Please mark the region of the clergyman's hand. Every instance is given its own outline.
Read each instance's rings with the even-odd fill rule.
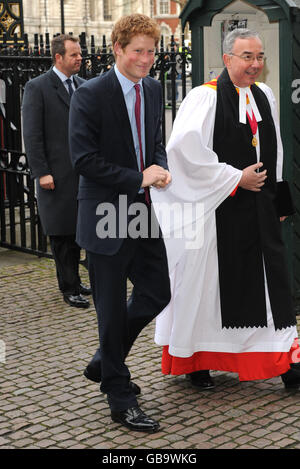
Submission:
[[[267,177],[266,173],[268,172],[265,170],[261,172],[257,172],[257,170],[263,166],[263,162],[260,162],[253,165],[246,167],[243,171],[242,177],[239,183],[239,186],[247,190],[253,191],[255,192],[259,192],[261,191],[261,187],[265,184],[265,180]]]

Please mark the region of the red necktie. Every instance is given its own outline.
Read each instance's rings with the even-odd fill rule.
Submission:
[[[251,120],[250,116],[248,112],[247,113],[248,120],[254,137],[257,132],[258,126],[254,113],[252,111],[252,118]]]
[[[142,149],[141,127],[141,101],[140,90],[140,86],[141,85],[138,84],[134,85],[134,86],[136,93],[135,111],[135,115],[137,130],[139,143],[140,155],[140,164],[141,172],[145,171],[144,170],[143,150]],[[150,198],[149,189],[147,186],[145,189],[144,187],[145,195],[145,199],[147,204],[150,204]]]

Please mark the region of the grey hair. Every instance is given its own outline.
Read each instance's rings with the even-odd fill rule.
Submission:
[[[259,39],[261,39],[259,35],[256,31],[244,28],[236,28],[226,35],[226,36],[223,42],[223,53],[228,55],[231,54],[234,46],[235,41],[240,38],[242,39],[246,39],[255,37]]]

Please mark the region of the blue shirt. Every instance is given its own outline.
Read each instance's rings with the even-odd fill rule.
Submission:
[[[137,156],[137,163],[139,171],[141,171],[140,158],[140,151],[138,135],[135,116],[135,108],[136,92],[134,87],[136,83],[140,85],[141,105],[141,134],[143,157],[144,165],[145,167],[145,116],[144,95],[142,83],[142,79],[137,83],[133,82],[120,73],[116,65],[114,69],[117,77],[120,83],[123,93],[127,109],[132,132],[136,156]]]
[[[73,76],[68,77],[54,66],[53,65],[53,70],[61,80],[63,83],[69,95],[69,91],[68,84],[66,82],[67,79],[70,78],[72,82],[72,86],[74,92],[76,88],[75,87],[73,79]]]

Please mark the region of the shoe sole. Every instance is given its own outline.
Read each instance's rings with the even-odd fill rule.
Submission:
[[[211,390],[215,388],[217,386],[214,384],[207,387],[202,387],[204,386],[198,385],[193,383],[190,378],[187,378],[189,382],[192,386],[194,388],[198,390],[204,391],[209,390]]]
[[[87,370],[84,370],[83,375],[89,380],[96,383],[100,383],[102,381],[99,378],[95,379],[97,378],[92,378],[91,375],[88,374]]]
[[[92,295],[92,292],[86,292],[80,291],[80,294],[84,296],[88,296]]]
[[[191,383],[193,387],[194,388],[200,391],[209,391],[215,389],[215,385],[207,387],[204,387]]]
[[[72,307],[81,308],[85,309],[90,307],[90,304],[89,303],[84,305],[85,304],[79,305],[77,303],[77,305],[69,303],[69,302],[64,299],[65,303]]]
[[[289,384],[291,385],[284,384],[285,389],[288,390],[299,390],[300,388],[300,384]]]
[[[133,431],[141,432],[146,433],[156,433],[161,430],[159,425],[158,424],[157,428],[147,429],[136,428],[132,428],[132,426],[123,422],[118,419],[111,416],[111,418],[113,422],[118,423]]]

